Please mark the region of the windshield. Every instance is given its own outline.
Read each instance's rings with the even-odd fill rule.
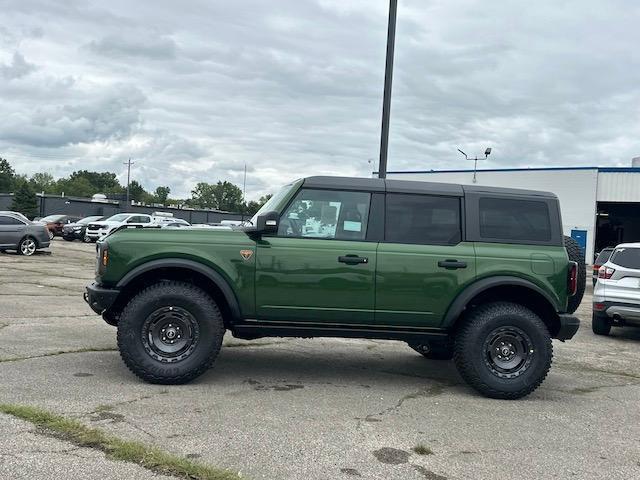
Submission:
[[[86,224],[104,219],[104,217],[98,216],[91,216],[82,219],[76,222],[78,224]]]
[[[256,225],[256,220],[259,215],[263,213],[267,212],[271,210],[280,203],[282,199],[286,197],[291,190],[294,184],[293,183],[285,186],[270,198],[256,213],[249,221],[252,225]]]
[[[106,221],[121,222],[125,221],[129,216],[128,214],[116,214],[106,219]]]
[[[60,221],[64,216],[65,215],[52,215],[44,217],[39,221],[47,223],[52,223]]]

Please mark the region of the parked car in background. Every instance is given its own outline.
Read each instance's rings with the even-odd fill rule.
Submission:
[[[594,333],[600,335],[609,335],[612,326],[640,326],[640,243],[628,243],[616,246],[607,262],[598,269],[598,280],[594,288],[593,301],[592,328]]]
[[[64,225],[76,222],[81,218],[77,216],[63,215],[50,215],[45,217],[44,217],[37,222],[47,225],[46,226],[49,231],[49,238],[52,239],[56,236],[62,236],[63,229]]]
[[[592,269],[592,278],[594,287],[597,281],[599,268],[606,263],[609,259],[615,247],[606,247],[599,252],[596,256]]]
[[[86,230],[89,223],[100,221],[105,219],[108,217],[100,216],[91,216],[78,220],[77,222],[64,225],[62,232],[63,238],[68,241],[81,240],[87,242],[91,241],[86,236]]]
[[[38,249],[47,248],[50,244],[49,232],[45,225],[31,222],[22,214],[15,212],[0,212],[0,251],[11,250],[16,250],[21,254],[27,256],[33,255]]]
[[[96,241],[105,237],[113,230],[123,225],[151,226],[160,222],[160,220],[156,220],[153,216],[147,214],[133,213],[121,213],[112,216],[104,220],[96,222],[92,222],[87,225],[86,234],[85,234],[89,241]]]
[[[184,228],[185,227],[190,227],[191,225],[190,223],[182,219],[176,218],[166,218],[158,222],[161,228],[172,227]]]

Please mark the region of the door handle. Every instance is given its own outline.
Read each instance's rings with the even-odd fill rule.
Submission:
[[[446,260],[442,260],[438,262],[438,266],[449,270],[460,269],[468,267],[466,262],[460,261],[453,259],[448,259]]]
[[[340,256],[339,255],[338,260],[340,263],[344,263],[350,265],[363,264],[367,264],[368,262],[368,258],[366,257],[362,257],[355,255],[346,255],[344,256]]]

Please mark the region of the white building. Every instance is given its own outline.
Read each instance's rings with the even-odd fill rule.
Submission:
[[[623,242],[640,241],[640,166],[628,167],[581,167],[492,169],[478,170],[475,176],[473,170],[409,171],[388,172],[388,178],[462,184],[475,184],[487,186],[519,188],[555,192],[560,202],[565,235],[573,236],[585,249],[587,263],[592,264],[594,253],[605,247]]]

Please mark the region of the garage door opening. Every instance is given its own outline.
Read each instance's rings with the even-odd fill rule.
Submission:
[[[598,202],[597,207],[596,235],[595,240],[595,251],[596,253],[608,246],[614,246],[621,243],[636,242],[640,242],[640,203],[606,202]]]

